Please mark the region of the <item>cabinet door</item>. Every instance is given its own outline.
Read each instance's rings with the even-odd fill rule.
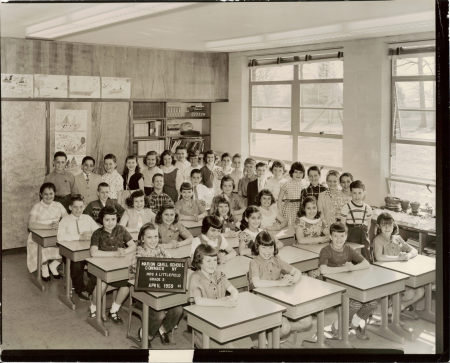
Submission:
[[[39,201],[39,187],[43,182],[46,171],[46,102],[30,101],[2,101],[1,111],[2,121],[2,239],[2,250],[26,246],[28,232],[27,228],[29,213],[33,205]]]

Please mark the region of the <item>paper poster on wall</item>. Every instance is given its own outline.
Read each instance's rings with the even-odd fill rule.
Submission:
[[[69,76],[69,97],[74,98],[100,98],[100,77],[82,76]]]
[[[87,119],[88,115],[86,110],[56,109],[55,114],[55,132],[62,131],[70,132],[75,131],[85,131],[86,133],[87,127]]]
[[[4,98],[8,97],[23,98],[33,98],[33,75],[27,74],[7,74],[1,73],[1,96]]]
[[[101,90],[101,98],[130,98],[131,94],[131,79],[129,78],[102,77],[101,80],[102,85]]]
[[[34,76],[34,97],[53,98],[67,98],[68,95],[67,90],[68,77],[65,75],[43,75],[38,74]]]

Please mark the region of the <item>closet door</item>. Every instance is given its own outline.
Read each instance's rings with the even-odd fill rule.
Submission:
[[[35,101],[1,101],[2,131],[1,137],[2,141],[2,249],[8,249],[26,246],[28,232],[27,228],[29,212],[34,204],[39,201],[39,187],[43,182],[46,171],[46,103]]]

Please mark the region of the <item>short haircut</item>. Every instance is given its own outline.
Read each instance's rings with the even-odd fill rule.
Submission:
[[[152,183],[154,183],[156,177],[162,177],[164,180],[164,175],[160,173],[155,173],[152,177]]]
[[[109,184],[105,182],[102,182],[98,184],[97,191],[101,191],[99,190],[103,187],[108,187],[109,189]]]
[[[95,159],[93,157],[89,156],[85,156],[82,160],[82,166],[86,161],[90,161],[89,160],[93,162],[93,163],[95,167]]]
[[[57,157],[64,157],[67,161],[67,156],[65,152],[61,151],[58,151],[54,153],[53,161],[54,159],[55,161]]]
[[[278,160],[275,160],[272,164],[271,168],[270,169],[271,172],[273,172],[273,169],[277,167],[283,169],[283,173],[284,173],[286,169],[285,170],[285,166],[284,163]]]
[[[200,169],[193,169],[190,174],[191,178],[194,174],[201,174],[201,173]]]
[[[252,158],[246,158],[244,162],[244,166],[256,163],[256,161]]]
[[[153,223],[151,222],[147,222],[149,223],[144,224],[141,228],[138,235],[138,246],[142,246],[143,244],[143,237],[147,229],[154,230],[158,230],[157,226]]]
[[[221,156],[221,160],[224,160],[225,157],[230,157],[231,158],[230,154],[227,152],[223,153]]]
[[[55,194],[56,192],[56,188],[54,184],[49,182],[46,182],[41,185],[39,192],[40,196],[44,191],[46,189],[52,189]]]
[[[195,270],[201,270],[201,264],[202,266],[204,256],[217,256],[217,252],[216,249],[209,245],[201,244],[196,248],[196,249],[193,256],[192,263],[192,268]]]
[[[84,199],[82,195],[80,194],[75,194],[71,196],[70,201],[70,205],[73,205],[75,201],[80,201],[84,203]]]
[[[233,189],[235,188],[235,183],[233,178],[229,175],[225,175],[221,180],[220,187],[220,189],[222,189],[225,182],[230,181],[232,181]]]
[[[179,144],[181,145],[177,146],[175,151],[182,150],[186,150],[187,152],[187,147],[188,146],[184,145]]]
[[[144,197],[144,202],[146,202],[145,199],[145,192],[140,189],[138,189],[131,193],[131,195],[127,198],[126,199],[126,204],[129,208],[133,208],[134,206],[134,200],[135,198]]]
[[[353,181],[350,185],[350,190],[357,189],[361,189],[365,191],[365,187],[364,183],[360,180],[355,180],[357,181]]]
[[[272,193],[269,189],[262,189],[258,194],[256,200],[256,204],[259,206],[261,206],[261,198],[264,196],[270,196],[271,198],[271,205],[275,203],[276,201]]]
[[[152,150],[153,151],[148,151],[145,156],[143,160],[143,164],[147,166],[147,157],[150,156],[155,156],[156,160],[156,165],[160,164],[159,163],[159,159],[158,154],[157,152]]]
[[[346,225],[340,222],[336,222],[330,225],[330,235],[334,232],[343,233],[347,233],[347,229]]]
[[[316,196],[309,195],[311,196],[308,196],[304,199],[301,207],[303,207],[298,211],[298,215],[299,217],[304,216],[306,216],[306,206],[307,204],[312,202],[316,204],[317,210],[317,212],[315,216],[314,215],[314,219],[316,219],[320,218],[321,213],[318,209],[318,205],[317,200],[315,197]]]
[[[157,214],[156,213],[155,222],[157,224],[161,224],[163,223],[162,218],[162,214],[167,210],[171,209],[175,211],[175,217],[173,223],[174,224],[178,223],[179,219],[179,215],[176,210],[174,205],[167,203],[160,207],[160,208]]]
[[[240,159],[241,158],[241,154],[237,153],[233,155],[232,160],[236,159],[234,158],[239,158]]]
[[[176,163],[175,162],[172,152],[169,150],[164,150],[160,156],[160,163],[163,164],[164,164],[164,160],[163,162],[165,156],[169,155],[172,159],[172,164]]]
[[[222,221],[221,221],[217,216],[214,215],[210,216],[205,216],[202,222],[201,233],[205,235],[206,235],[210,228],[214,228],[220,230],[222,229],[223,225]]]
[[[339,182],[342,182],[342,179],[345,177],[349,177],[352,182],[354,179],[352,174],[348,172],[345,172],[341,174],[339,178]]]
[[[117,163],[117,159],[115,155],[111,153],[104,156],[104,161],[108,159],[110,159],[114,161],[116,163]]]
[[[326,176],[326,180],[328,180],[329,176],[335,176],[337,178],[341,177],[340,176],[340,175],[339,171],[335,170],[329,170]]]
[[[382,212],[377,218],[377,220],[376,222],[378,226],[377,225],[376,231],[376,235],[382,233],[380,227],[381,223],[385,221],[391,221],[394,227],[392,234],[393,235],[394,235],[399,233],[399,228],[391,214],[386,212]]]
[[[98,222],[103,225],[103,218],[107,215],[116,215],[114,216],[118,217],[118,212],[115,207],[111,206],[106,206],[100,210],[98,217]]]
[[[183,182],[180,187],[180,192],[184,190],[193,190],[192,184],[189,182]],[[181,196],[180,197],[181,199]]]
[[[321,172],[319,167],[315,165],[311,166],[308,169],[307,173],[309,176],[310,171],[317,171],[320,176],[321,174]]]
[[[254,242],[251,247],[252,254],[255,255],[259,255],[259,247],[262,246],[273,246],[274,248],[274,256],[278,254],[278,249],[276,245],[276,243],[272,236],[266,231],[262,231],[257,234],[257,235]]]
[[[215,154],[213,150],[209,150],[205,152],[204,155],[203,160],[206,164],[207,160],[207,156],[210,155],[214,155],[215,158]]]
[[[305,175],[305,169],[302,163],[300,162],[294,162],[291,166],[290,168],[289,175],[292,177],[294,173],[294,171],[301,171],[303,174],[303,178]]]
[[[261,167],[265,167],[268,165],[264,162],[258,162],[256,165],[256,169],[260,168]]]

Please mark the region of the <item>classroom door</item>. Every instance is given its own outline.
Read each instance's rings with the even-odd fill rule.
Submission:
[[[1,101],[2,132],[2,249],[8,249],[26,246],[28,232],[27,228],[29,213],[33,205],[39,201],[39,188],[44,180],[46,169],[46,102],[28,101]]]

